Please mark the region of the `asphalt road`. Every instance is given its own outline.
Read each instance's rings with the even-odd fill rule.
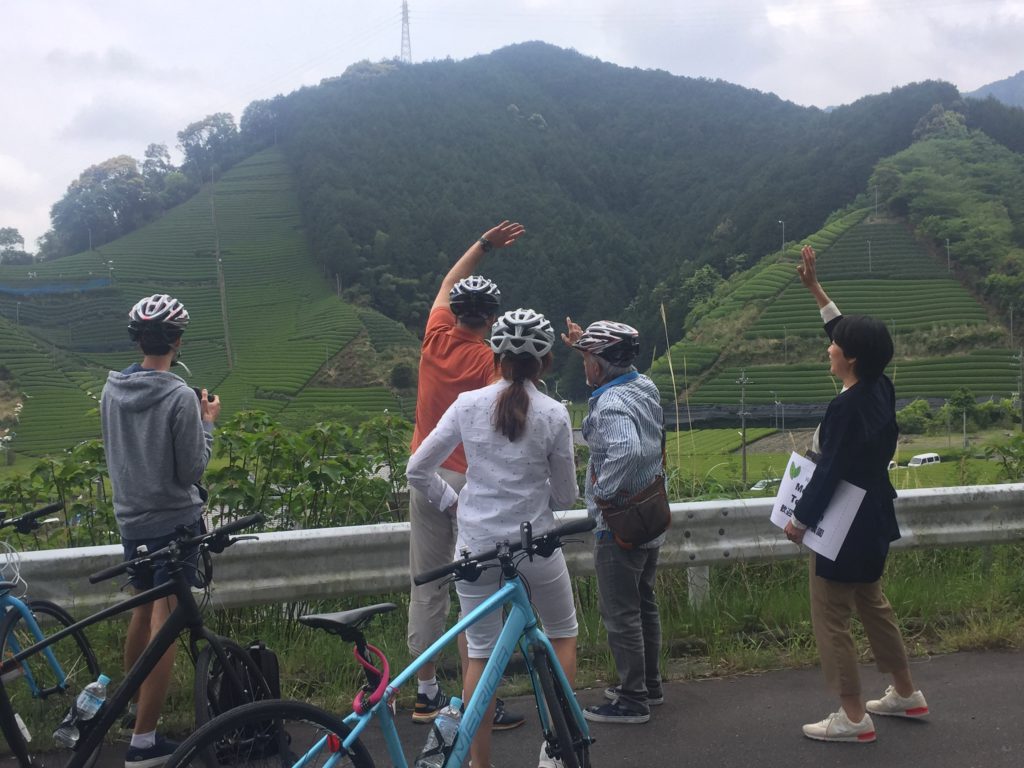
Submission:
[[[819,720],[839,706],[825,691],[819,670],[812,668],[666,684],[666,704],[654,708],[651,721],[641,725],[590,724],[597,741],[591,750],[594,768],[606,766],[650,766],[794,768],[835,768],[873,766],[884,768],[1024,768],[1024,653],[991,651],[953,654],[913,660],[914,681],[924,691],[931,710],[930,718],[915,721],[875,716],[877,741],[870,744],[834,744],[811,741],[802,736],[800,724]],[[528,716],[524,727],[494,735],[494,763],[497,768],[534,768],[541,740],[532,697],[509,699],[507,705]],[[400,718],[400,732],[410,764],[427,736],[427,727],[409,722],[407,712]],[[869,697],[883,692],[888,681],[870,665],[862,668],[862,679]],[[105,746],[97,768],[122,768],[123,744]],[[372,736],[365,741],[378,766],[388,765],[382,743]],[[587,689],[577,694],[583,706],[603,701],[602,689]]]

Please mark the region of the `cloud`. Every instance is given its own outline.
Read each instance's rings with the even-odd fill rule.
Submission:
[[[161,68],[151,64],[130,50],[120,47],[110,47],[102,51],[72,51],[64,49],[52,49],[45,55],[44,60],[55,76],[69,76],[76,79],[87,78],[108,82],[112,77],[122,80],[178,83],[198,80],[199,76],[195,70],[187,68]]]
[[[29,168],[20,160],[8,155],[0,154],[0,199],[11,193],[36,190],[42,182],[42,176]]]
[[[177,127],[177,118],[161,109],[158,105],[116,94],[100,94],[78,111],[59,132],[59,139],[92,142],[113,142],[148,143],[168,134],[173,135]]]

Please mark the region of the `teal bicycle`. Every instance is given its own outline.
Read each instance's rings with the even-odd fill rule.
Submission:
[[[307,703],[296,701],[268,701],[245,705],[214,719],[185,740],[166,764],[166,768],[263,766],[270,768],[373,768],[374,762],[359,737],[374,721],[384,734],[390,766],[408,768],[396,731],[393,701],[398,688],[415,678],[416,672],[468,627],[494,611],[506,611],[505,624],[477,688],[466,705],[461,724],[445,766],[461,767],[468,757],[470,744],[498,687],[508,663],[517,649],[521,651],[529,669],[547,753],[568,768],[590,768],[589,748],[593,741],[586,721],[549,640],[538,627],[526,587],[516,567],[523,558],[548,557],[564,545],[563,538],[592,529],[595,522],[587,518],[566,523],[544,535],[533,538],[529,522],[522,525],[520,542],[502,542],[491,552],[465,556],[451,564],[415,577],[421,585],[441,578],[475,580],[484,568],[501,568],[505,583],[497,592],[464,617],[392,681],[384,653],[367,642],[363,630],[372,617],[395,610],[394,603],[373,605],[338,613],[304,616],[299,622],[329,632],[354,645],[354,653],[366,676],[366,683],[354,699],[353,712],[343,719]]]

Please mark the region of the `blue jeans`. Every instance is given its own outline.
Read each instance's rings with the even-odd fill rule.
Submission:
[[[634,710],[649,712],[647,698],[662,696],[662,683],[659,668],[661,640],[660,618],[655,596],[655,579],[659,547],[624,550],[610,537],[598,535],[594,551],[600,610],[620,679],[622,702]]]

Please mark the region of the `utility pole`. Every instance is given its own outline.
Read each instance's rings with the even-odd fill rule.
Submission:
[[[951,272],[950,246],[949,238],[945,238],[945,243],[947,255],[947,273]]]
[[[1016,357],[1019,366],[1018,379],[1018,400],[1021,412],[1021,431],[1024,432],[1024,347],[1021,347]]]
[[[745,386],[754,382],[745,375],[745,369],[742,369],[740,378],[735,382],[741,386],[741,392],[740,409],[739,414],[741,418],[741,441],[742,463],[742,485],[746,487],[748,475],[747,470],[747,451],[746,428],[746,417],[749,415],[745,407]]]
[[[404,64],[412,64],[411,46],[411,42],[409,26],[409,12],[407,0],[403,0],[402,7],[402,29],[401,52],[400,61]]]
[[[878,189],[877,185],[873,187],[874,193],[874,215],[876,219],[878,215]]]
[[[784,253],[786,239],[785,236],[785,224],[784,220],[778,220],[778,222],[782,227],[782,244],[781,249]]]
[[[216,216],[214,189],[211,187],[210,195],[211,215],[214,237],[214,254],[216,262],[216,269],[221,308],[225,349],[228,371],[232,370],[234,365],[234,358],[231,347],[230,330],[225,279],[219,244],[219,233]]]
[[[869,273],[873,272],[872,265],[872,257],[871,242],[869,239],[867,242],[868,257],[869,267]]]

